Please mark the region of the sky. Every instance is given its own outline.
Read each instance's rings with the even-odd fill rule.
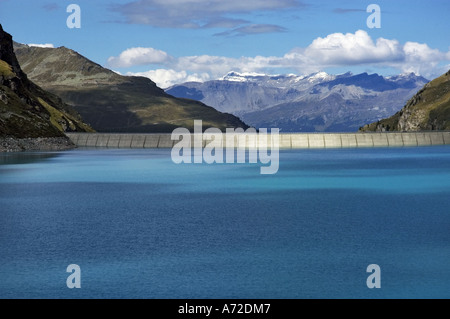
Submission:
[[[322,71],[332,74],[369,72],[386,76],[412,72],[432,79],[450,70],[450,0],[369,0],[322,1],[302,0],[56,0],[0,0],[0,21],[5,31],[13,35],[15,41],[26,44],[54,47],[65,46],[78,52],[98,64],[125,75],[139,75],[148,77],[164,88],[187,81],[206,81],[220,78],[229,72],[304,75]],[[74,10],[67,11],[70,4],[77,4],[80,10],[79,19],[74,19]],[[370,4],[376,4],[380,10],[378,16],[374,11],[366,12]],[[68,17],[71,23],[79,22],[79,28],[68,28]]]

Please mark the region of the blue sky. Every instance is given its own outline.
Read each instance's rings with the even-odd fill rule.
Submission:
[[[450,69],[450,0],[419,1],[415,0],[361,1],[357,0],[337,1],[283,0],[60,0],[0,0],[0,22],[6,31],[12,34],[16,41],[27,44],[49,44],[55,47],[64,46],[75,50],[97,63],[124,74],[136,74],[150,77],[162,87],[190,80],[206,80],[219,78],[230,71],[278,74],[286,73],[305,74],[321,71],[335,74],[350,71],[354,73],[366,72],[387,75],[409,72],[416,72],[431,79]],[[66,24],[67,16],[66,8],[71,2],[81,7],[81,29],[69,29]],[[366,12],[367,5],[374,3],[381,7],[381,28],[368,28],[366,21],[370,14]]]

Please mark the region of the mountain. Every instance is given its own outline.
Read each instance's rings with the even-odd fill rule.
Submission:
[[[15,43],[15,51],[18,59],[23,68],[30,78],[47,90],[59,96],[81,114],[82,118],[98,131],[103,132],[171,132],[179,126],[192,129],[195,118],[203,121],[204,127],[216,127],[222,129],[229,127],[249,127],[234,115],[222,113],[198,101],[176,98],[166,93],[148,78],[138,77],[122,76],[91,61],[74,51],[65,47],[49,48],[30,47],[22,44]]]
[[[329,76],[325,73],[318,73],[314,76],[308,78],[304,77],[298,77],[294,75],[280,76],[272,76],[263,74],[230,72],[221,79],[202,83],[196,82],[190,82],[174,86],[166,90],[166,92],[175,96],[183,98],[190,98],[199,100],[212,106],[221,111],[230,112],[239,116],[254,111],[262,110],[281,103],[291,101],[297,97],[303,91],[325,79],[334,79],[334,77]]]
[[[418,93],[413,96],[401,110],[389,118],[378,121],[363,127],[360,131],[376,131],[380,132],[387,131],[419,131],[442,130],[450,130],[450,71],[425,85]]]
[[[63,132],[74,131],[94,131],[89,126],[83,123],[79,115],[67,105],[62,102],[60,98],[46,91],[28,79],[27,75],[23,71],[14,53],[12,36],[4,31],[0,24],[0,135],[1,141],[0,150],[19,150],[28,148],[25,142],[19,142],[18,139],[35,138],[59,138],[51,140],[58,144],[61,143],[70,148],[70,142]],[[46,145],[47,148],[57,148],[58,145]],[[34,142],[33,148],[40,148]],[[42,139],[43,143],[52,143]]]
[[[411,73],[392,77],[385,77],[375,74],[364,73],[355,75],[349,72],[341,75],[330,75],[324,72],[313,73],[307,76],[285,75],[274,76],[262,74],[230,72],[221,79],[202,83],[190,82],[168,88],[166,92],[178,97],[197,99],[224,112],[229,112],[240,117],[247,123],[258,128],[271,127],[277,127],[286,132],[305,132],[324,131],[335,132],[356,131],[363,125],[392,115],[421,87],[429,80]]]

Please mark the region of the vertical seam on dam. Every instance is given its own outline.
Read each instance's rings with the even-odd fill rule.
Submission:
[[[145,135],[144,138],[143,148],[145,148],[146,143],[147,139],[147,135]]]
[[[110,139],[110,135],[108,135],[108,138],[106,144],[108,147]]]
[[[160,134],[158,137],[157,147],[160,148],[161,136]]]

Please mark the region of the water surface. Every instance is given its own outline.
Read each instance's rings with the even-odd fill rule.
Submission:
[[[260,164],[173,164],[169,150],[79,150],[63,152],[0,154],[0,298],[450,298],[450,147],[424,147],[417,148],[314,150],[283,151],[280,155],[280,169],[277,175],[260,175]],[[68,289],[66,284],[68,264],[78,264],[81,268],[82,289]],[[381,268],[382,289],[367,289],[368,264],[378,264]]]

